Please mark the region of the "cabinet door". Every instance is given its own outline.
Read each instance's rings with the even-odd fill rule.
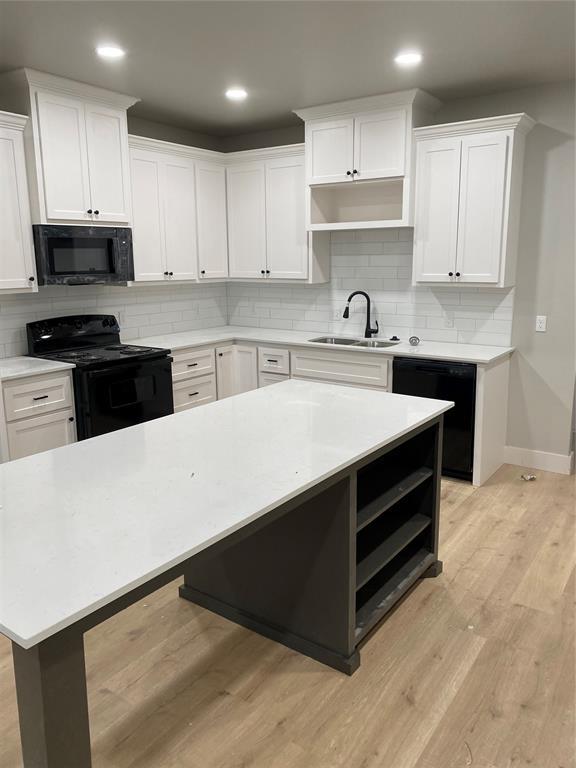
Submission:
[[[407,115],[405,110],[391,110],[380,112],[374,112],[357,116],[354,121],[354,169],[359,173],[354,177],[360,180],[364,179],[403,176],[405,172],[405,156]]]
[[[461,138],[444,138],[419,142],[417,148],[417,165],[414,238],[414,282],[451,282],[450,273],[456,272],[456,258],[458,223],[458,205],[461,147]]]
[[[39,135],[42,163],[42,176],[47,220],[91,221],[93,217],[87,212],[91,208],[84,103],[77,99],[48,93],[38,92],[37,97]]]
[[[265,168],[263,163],[235,166],[227,169],[229,259],[230,277],[259,278],[264,276],[266,267],[265,188]]]
[[[216,348],[216,369],[217,393],[218,399],[223,399],[236,394],[235,389],[235,383],[234,368],[235,358],[234,345],[228,345],[228,346]]]
[[[226,173],[223,167],[211,163],[199,162],[196,166],[197,222],[198,230],[198,247],[200,278],[224,278],[228,276],[228,248],[226,202]]]
[[[193,161],[184,158],[166,157],[163,163],[163,201],[166,265],[172,280],[196,279],[197,274],[197,243],[196,220],[195,171]]]
[[[305,127],[306,157],[306,171],[308,184],[330,183],[350,181],[352,177],[346,173],[353,171],[353,146],[354,122],[352,117],[336,120],[316,120],[307,122]]]
[[[307,237],[305,226],[305,192],[304,157],[269,160],[266,164],[266,225],[267,247],[267,277],[277,279],[306,279],[308,275],[308,260]]]
[[[91,208],[99,213],[94,215],[94,221],[126,223],[130,221],[130,195],[127,127],[125,110],[119,110],[96,104],[86,104],[85,110],[90,187]]]
[[[11,460],[56,448],[75,442],[76,438],[74,418],[74,413],[72,408],[58,412],[12,422],[7,426],[9,454]]]
[[[132,228],[135,281],[155,281],[164,279],[165,265],[163,222],[161,195],[161,156],[154,152],[132,149],[130,153],[131,164],[133,224]]]
[[[507,135],[501,131],[463,137],[459,208],[458,241],[456,268],[459,273],[458,282],[498,283],[502,250],[504,204],[507,154]]]
[[[32,230],[31,226],[22,132],[8,128],[0,128],[0,289],[13,290],[21,289],[36,290],[35,276],[33,257]]]
[[[257,347],[235,345],[216,348],[216,364],[218,400],[257,388],[258,384],[257,369]]]

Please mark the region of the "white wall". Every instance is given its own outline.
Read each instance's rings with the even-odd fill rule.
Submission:
[[[396,335],[405,340],[412,334],[428,340],[499,345],[506,346],[510,344],[512,321],[513,290],[468,288],[464,286],[439,288],[411,287],[413,229],[383,229],[367,231],[349,231],[332,234],[331,282],[317,286],[271,286],[241,283],[228,285],[229,320],[232,324],[302,330],[318,333],[332,332],[347,335],[363,334],[365,323],[365,301],[361,298],[353,299],[349,321],[341,316],[350,291],[358,289],[368,291],[373,303],[373,318],[379,322],[381,338]]]
[[[575,121],[574,82],[534,87],[472,99],[462,99],[446,104],[435,117],[441,122],[525,111],[539,123],[527,137],[512,340],[517,349],[512,359],[509,401],[508,444],[525,450],[567,455],[570,451],[576,358],[574,195],[575,157],[574,145]],[[535,333],[535,315],[548,315],[547,333]]]
[[[51,287],[40,288],[38,294],[2,296],[0,300],[0,358],[27,353],[25,326],[27,322],[62,315],[89,313],[110,313],[120,317],[122,340],[226,324],[227,317],[225,284],[217,284],[209,286],[141,286],[128,288],[99,286]]]

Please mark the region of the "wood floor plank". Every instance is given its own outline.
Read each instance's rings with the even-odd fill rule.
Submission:
[[[177,583],[168,585],[85,635],[94,768],[574,768],[574,672],[575,478],[538,471],[535,483],[521,480],[521,468],[505,465],[481,489],[452,479],[442,482],[440,555],[445,564],[442,576],[419,583],[363,645],[361,669],[350,678],[177,598]],[[21,763],[10,642],[0,637],[0,768],[21,768]]]

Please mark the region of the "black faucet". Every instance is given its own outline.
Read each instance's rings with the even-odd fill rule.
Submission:
[[[365,333],[364,334],[365,338],[371,338],[372,335],[376,335],[379,331],[378,322],[375,321],[377,327],[373,328],[371,326],[371,321],[370,317],[371,313],[371,301],[369,295],[363,291],[354,291],[349,295],[343,315],[345,319],[349,319],[349,310],[350,302],[355,295],[360,295],[365,297],[367,304],[367,313]]]

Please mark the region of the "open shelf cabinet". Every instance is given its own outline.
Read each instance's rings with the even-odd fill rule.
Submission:
[[[409,226],[406,210],[406,198],[403,178],[389,178],[377,180],[353,181],[344,183],[315,185],[309,188],[309,230],[329,230],[371,228],[402,227]]]

